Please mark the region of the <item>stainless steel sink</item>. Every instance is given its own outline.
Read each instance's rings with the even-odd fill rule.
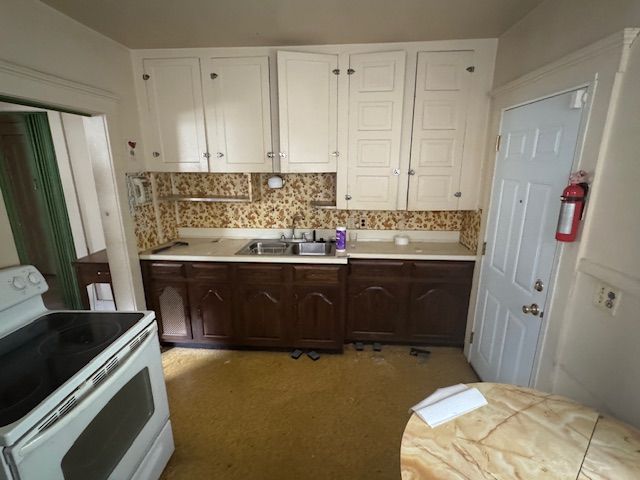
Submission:
[[[307,242],[291,243],[274,240],[268,240],[254,239],[249,242],[241,249],[235,255],[255,255],[278,256],[330,256],[335,254],[335,245],[331,243],[317,242]]]
[[[285,255],[290,248],[290,246],[284,242],[274,241],[270,241],[252,240],[239,251],[235,254],[240,255]]]
[[[295,255],[300,255],[327,256],[335,254],[335,245],[331,243],[317,242],[306,242],[302,243],[297,243],[292,246],[292,253]]]

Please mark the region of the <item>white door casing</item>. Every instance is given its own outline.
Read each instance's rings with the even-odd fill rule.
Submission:
[[[349,209],[384,210],[395,210],[397,206],[398,181],[407,178],[400,172],[400,149],[403,111],[406,51],[392,51],[389,52],[354,54],[350,56],[349,82],[348,169],[347,204]]]
[[[454,210],[458,208],[459,198],[465,193],[459,191],[467,120],[467,114],[473,67],[474,51],[459,51],[455,52],[419,52],[416,83],[408,197],[408,210]]]
[[[209,172],[273,172],[273,160],[269,156],[272,149],[271,114],[269,84],[269,59],[266,55],[257,57],[209,58],[207,68],[202,71],[202,77],[207,123],[207,136],[210,148]]]
[[[151,169],[158,171],[191,172],[208,170],[206,154],[208,152],[206,140],[200,68],[199,58],[167,58],[165,59],[144,59],[143,63],[147,102],[149,124],[147,128],[150,146],[149,151]]]
[[[560,206],[560,196],[568,180],[575,153],[583,108],[572,107],[578,91],[562,94],[505,111],[502,120],[500,149],[497,155],[486,234],[487,248],[482,263],[475,316],[474,335],[470,356],[471,363],[482,380],[515,384],[525,386],[530,384],[535,354],[544,314],[536,315],[524,312],[523,307],[535,304],[544,312],[557,244],[555,234]],[[534,286],[539,279],[543,285],[539,292]]]
[[[339,153],[337,147],[337,121],[338,117],[337,94],[337,76],[334,72],[338,67],[338,55],[277,51],[279,112],[280,158],[281,171],[285,173],[326,172],[335,172]]]

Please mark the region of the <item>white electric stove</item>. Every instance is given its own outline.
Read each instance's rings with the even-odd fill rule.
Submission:
[[[158,479],[174,449],[154,312],[133,312],[51,311],[45,308],[41,295],[49,289],[43,277],[32,265],[0,269],[0,480]]]

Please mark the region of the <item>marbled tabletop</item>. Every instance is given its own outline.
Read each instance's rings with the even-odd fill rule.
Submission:
[[[487,399],[488,405],[435,428],[430,427],[414,414],[408,422],[403,435],[401,449],[402,479],[575,479],[584,480],[601,479],[622,480],[640,479],[640,432],[615,420],[600,416],[595,410],[562,397],[512,385],[487,383],[469,384],[479,389]]]

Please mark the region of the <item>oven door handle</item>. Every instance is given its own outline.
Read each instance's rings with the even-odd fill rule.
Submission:
[[[68,413],[55,422],[48,428],[34,434],[32,438],[25,439],[23,444],[17,449],[17,453],[24,458],[35,448],[39,446],[42,442],[49,439],[74,420],[75,414],[79,408],[101,395],[102,391],[108,388],[109,381],[103,381],[95,388],[94,388],[86,395],[81,396],[76,406]],[[142,353],[150,342],[157,338],[153,333],[157,330],[155,322],[146,329],[150,332],[133,353],[127,355],[122,363],[110,374],[106,380],[116,378],[122,371],[126,370],[126,366],[136,360]],[[74,392],[90,389],[92,384],[91,380],[87,380]]]

